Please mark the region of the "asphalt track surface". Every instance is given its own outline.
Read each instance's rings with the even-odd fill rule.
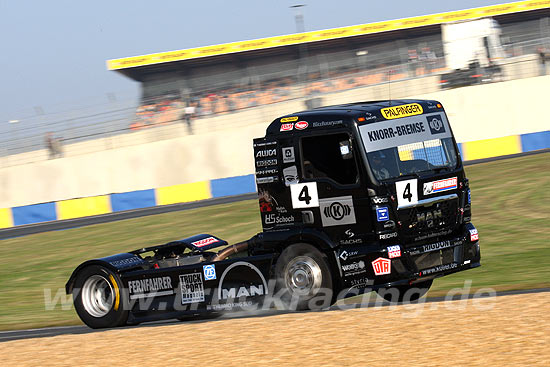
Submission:
[[[65,335],[70,335],[98,333],[114,329],[102,329],[98,330],[89,328],[86,326],[64,326],[62,327],[57,327],[8,331],[0,332],[0,342],[25,339],[49,337]],[[299,311],[299,313],[316,312],[341,311],[352,309],[382,307],[387,307],[391,305],[394,307],[402,307],[403,305],[393,305],[388,302],[378,300],[378,301],[361,304],[362,303],[334,306],[326,310],[318,311]],[[298,313],[286,311],[269,310],[261,313],[249,314],[243,313],[225,314],[220,318],[227,319],[234,319],[256,317],[266,317],[288,313]],[[497,292],[496,295],[484,294],[480,294],[477,298],[501,297],[505,296],[538,293],[550,292],[550,288],[540,288],[536,289]],[[419,302],[412,303],[440,303],[444,302],[470,299],[474,299],[474,294],[464,295],[457,294],[455,297],[432,297],[423,299]],[[149,322],[134,326],[128,326],[121,329],[151,327],[155,327],[178,324],[183,322],[174,320],[162,320],[164,321]],[[189,321],[183,321],[187,323],[203,323],[211,321],[205,318],[205,320]]]
[[[26,225],[3,229],[0,229],[0,240],[10,238],[49,231],[68,229],[90,225],[134,218],[176,211],[192,209],[208,206],[235,202],[245,200],[257,199],[257,193],[249,193],[240,195],[203,200],[195,202],[168,205],[152,207],[106,214],[95,216]],[[550,152],[549,148],[535,151],[497,157],[468,161],[464,162],[465,166],[481,163],[489,162],[518,157]]]

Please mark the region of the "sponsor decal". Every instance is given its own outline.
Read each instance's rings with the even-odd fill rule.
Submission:
[[[290,122],[294,122],[298,120],[298,116],[292,116],[294,117],[289,117],[281,118],[280,122],[283,123]]]
[[[350,150],[349,146],[345,145],[341,145],[340,148],[341,155],[346,155],[350,154]]]
[[[435,193],[456,189],[457,187],[457,177],[453,177],[444,179],[441,180],[424,183],[423,188],[423,195],[429,195]]]
[[[468,205],[469,204],[471,204],[471,194],[470,189],[468,189],[467,194]]]
[[[352,196],[345,196],[341,197],[321,199],[319,201],[322,223],[324,227],[330,226],[354,224],[356,221],[353,203]]]
[[[373,204],[379,204],[388,203],[389,201],[390,200],[386,197],[375,197],[371,199],[371,200]]]
[[[264,221],[266,225],[282,225],[294,223],[295,219],[293,215],[286,216],[274,214],[267,214],[265,215],[265,219]]]
[[[423,109],[421,105],[417,103],[408,104],[393,107],[389,107],[381,109],[382,116],[388,119],[393,119],[422,114],[423,113]]]
[[[452,264],[446,264],[427,269],[421,271],[421,276],[423,276],[443,271],[451,270],[457,268],[459,264],[455,263],[450,263]]]
[[[260,296],[265,294],[263,285],[252,285],[248,286],[242,286],[237,288],[235,287],[226,289],[222,289],[222,295],[221,299],[233,299],[237,298],[246,297]]]
[[[159,296],[170,295],[174,293],[173,288],[171,282],[171,278],[168,276],[162,277],[148,278],[136,280],[130,280],[128,284],[130,299],[142,298]]]
[[[256,179],[257,184],[267,184],[271,183],[278,182],[278,177],[276,176],[271,176],[269,177],[261,177]]]
[[[385,234],[381,234],[379,235],[379,239],[388,239],[393,238],[398,236],[397,232],[393,232],[391,233]]]
[[[283,174],[285,185],[287,187],[293,184],[297,184],[298,182],[298,174],[297,167],[295,166],[291,166],[283,169]]]
[[[205,265],[203,266],[204,278],[206,280],[215,280],[216,278],[216,274],[215,265],[213,264],[209,265]]]
[[[122,268],[125,267],[135,266],[143,263],[145,262],[136,256],[128,258],[119,260],[109,261],[110,264],[116,267]]]
[[[294,124],[292,123],[285,123],[287,124],[282,124],[280,128],[280,132],[286,131],[290,131],[293,130]]]
[[[436,115],[434,115],[426,116],[427,121],[429,127],[432,134],[438,134],[445,133],[445,128],[440,114]]]
[[[337,120],[335,121],[328,121],[314,122],[312,123],[312,127],[326,127],[339,125],[343,124],[343,120]]]
[[[295,162],[294,147],[284,147],[282,148],[283,158],[283,162],[286,163],[291,163]]]
[[[199,247],[199,248],[205,246],[218,242],[219,241],[215,238],[213,237],[209,237],[191,243],[192,246]]]
[[[341,239],[340,244],[344,245],[348,245],[359,244],[363,243],[363,240],[359,238],[354,238],[356,239],[350,239],[342,240]]]
[[[349,238],[351,238],[355,236],[354,232],[351,231],[351,229],[349,229],[345,231],[346,236]]]
[[[259,167],[263,167],[277,165],[277,159],[270,159],[266,160],[256,161],[256,166]]]
[[[439,108],[435,105],[430,101],[428,101],[427,104],[428,109],[434,109]]]
[[[371,262],[374,272],[374,274],[378,276],[380,275],[384,275],[391,274],[391,260],[384,258],[380,257],[375,260]]]
[[[182,295],[181,304],[187,304],[201,302],[205,301],[204,287],[201,273],[194,273],[190,274],[179,275],[181,293]]]
[[[365,269],[365,263],[362,261],[358,261],[360,262],[355,262],[350,264],[342,265],[342,270],[345,272],[354,272],[363,269]]]
[[[369,112],[368,111],[365,115],[365,120],[368,121],[376,120],[376,116]]]
[[[304,121],[299,121],[295,123],[295,128],[298,130],[302,130],[306,129],[309,125],[308,122]]]
[[[255,157],[258,158],[265,158],[269,157],[274,156],[277,154],[276,149],[264,149],[266,150],[261,150],[257,151]]]
[[[260,209],[261,212],[272,212],[274,204],[278,205],[276,200],[272,197],[268,191],[263,189],[259,189],[258,194]]]
[[[448,123],[445,114],[440,114],[442,128],[434,135],[425,116],[417,116],[407,117],[395,120],[388,120],[370,123],[358,127],[367,152],[371,152],[419,142],[429,140],[433,140],[435,136],[440,139],[451,137],[450,131],[447,127]]]
[[[389,214],[388,207],[384,207],[380,208],[376,208],[377,220],[379,222],[385,221],[389,220]]]
[[[229,311],[235,309],[245,309],[249,308],[253,306],[253,302],[251,301],[245,301],[241,302],[230,302],[221,304],[217,304],[207,305],[207,310],[222,311]]]
[[[433,232],[431,232],[427,234],[415,237],[414,240],[415,241],[419,241],[434,237],[447,235],[452,233],[452,230],[448,229],[439,231]]]
[[[349,284],[353,287],[357,288],[361,288],[372,284],[372,283],[368,278],[364,277],[363,278],[357,279],[351,279]]]
[[[414,123],[401,125],[394,127],[396,128],[389,127],[371,131],[367,133],[370,142],[375,142],[381,140],[393,138],[401,136],[414,134],[418,133],[425,132],[425,128],[423,122],[416,122]]]
[[[473,242],[478,241],[479,239],[479,235],[477,229],[474,228],[469,230],[470,234],[470,241]]]
[[[256,174],[257,176],[266,175],[274,175],[278,174],[278,169],[276,168],[272,168],[270,169],[258,170]]]
[[[462,242],[461,241],[457,242],[452,242],[449,240],[444,240],[446,241],[436,242],[438,243],[428,244],[424,245],[420,248],[415,249],[410,251],[411,256],[412,255],[417,255],[417,254],[429,252],[436,251],[462,244]]]
[[[391,220],[388,220],[390,221],[385,222],[383,226],[386,229],[391,229],[395,228],[395,222]]]
[[[275,145],[276,147],[277,143],[276,141],[265,141],[263,142],[255,143],[254,142],[253,147],[261,147]]]
[[[388,255],[389,259],[401,257],[401,249],[399,245],[393,245],[395,246],[391,246],[387,247]]]
[[[250,297],[268,294],[268,287],[265,278],[259,269],[253,264],[243,261],[238,261],[228,266],[224,271],[220,277],[220,281],[218,289],[218,299],[222,300],[229,299],[233,299],[243,297]],[[223,287],[224,281],[231,270],[238,267],[243,267],[247,268],[246,271],[256,273],[259,283],[238,287]],[[251,283],[256,282],[251,279]],[[249,275],[253,278],[256,276]]]
[[[347,251],[345,250],[340,253],[339,258],[343,260],[344,261],[346,261],[349,257],[358,255],[358,251]]]

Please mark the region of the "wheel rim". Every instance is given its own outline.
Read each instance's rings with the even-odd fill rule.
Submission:
[[[293,259],[287,264],[285,272],[285,281],[287,288],[292,292],[304,296],[315,294],[320,288],[322,281],[322,272],[318,262],[307,256],[300,256]]]
[[[93,275],[86,280],[82,288],[82,302],[85,309],[90,315],[97,318],[105,316],[111,309],[114,303],[114,294],[113,289],[109,281],[101,275]]]

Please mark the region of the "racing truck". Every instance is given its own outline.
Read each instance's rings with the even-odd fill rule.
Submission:
[[[443,106],[435,100],[385,100],[321,107],[276,118],[267,128],[265,137],[254,139],[255,175],[263,231],[248,239],[232,245],[212,234],[201,234],[159,245],[84,262],[75,269],[66,285],[66,294],[72,294],[76,311],[84,323],[93,328],[113,327],[162,319],[190,319],[220,315],[228,311],[259,309],[284,309],[301,310],[327,308],[337,299],[372,291],[390,302],[415,301],[427,292],[435,278],[480,266],[479,234],[471,221],[471,195],[459,151]]]

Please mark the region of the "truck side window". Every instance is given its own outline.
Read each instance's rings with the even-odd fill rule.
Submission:
[[[325,178],[329,178],[340,184],[353,184],[357,182],[358,174],[355,157],[352,159],[344,159],[341,149],[341,142],[349,140],[349,135],[344,133],[306,137],[301,139],[303,167],[302,174],[304,179]]]

